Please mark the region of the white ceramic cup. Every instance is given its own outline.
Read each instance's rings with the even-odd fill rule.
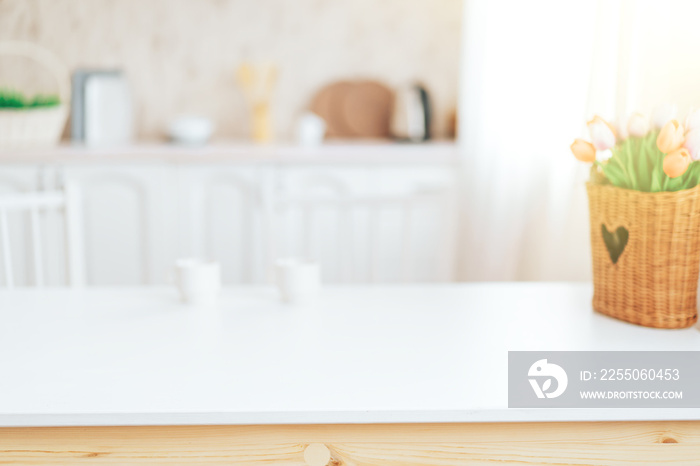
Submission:
[[[218,262],[191,258],[184,258],[176,261],[175,266],[175,281],[183,302],[196,305],[201,304],[209,304],[216,301],[221,288],[221,275],[220,266]]]
[[[326,124],[324,120],[316,114],[308,112],[301,116],[297,124],[297,138],[300,145],[307,146],[317,146],[322,144],[326,130]]]
[[[277,286],[283,301],[290,304],[305,304],[314,300],[319,294],[321,283],[320,265],[316,261],[295,258],[277,259],[275,266],[275,274]]]

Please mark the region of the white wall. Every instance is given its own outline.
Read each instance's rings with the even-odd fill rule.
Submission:
[[[680,113],[684,114],[690,107],[700,108],[700,2],[692,0],[668,0],[662,1],[641,0],[630,3],[634,10],[637,27],[635,31],[636,50],[630,52],[638,55],[638,59],[632,65],[631,84],[633,88],[634,104],[638,109],[648,114],[656,103],[666,101],[678,104]]]
[[[123,67],[128,74],[136,97],[138,134],[142,137],[161,136],[168,120],[179,113],[196,112],[215,118],[219,127],[219,137],[246,137],[249,133],[248,111],[234,80],[235,68],[244,60],[273,62],[281,69],[273,107],[277,133],[282,137],[291,135],[295,118],[321,86],[342,78],[376,78],[391,86],[397,86],[415,79],[423,81],[431,91],[435,102],[437,135],[445,133],[447,115],[456,106],[462,0],[73,0],[0,0],[0,40],[17,39],[32,41],[51,49],[70,67]],[[0,61],[0,71],[9,62]]]
[[[464,203],[462,213],[462,280],[585,280],[591,275],[585,191],[586,167],[576,162],[567,148],[585,122],[593,52],[593,33],[596,14],[585,1],[546,1],[467,0],[465,12],[463,60],[460,95],[460,134],[463,156]]]

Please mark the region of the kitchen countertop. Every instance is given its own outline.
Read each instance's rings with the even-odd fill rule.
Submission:
[[[281,304],[272,288],[243,286],[225,288],[218,304],[211,308],[192,308],[178,303],[175,290],[168,287],[0,290],[0,426],[235,424],[394,423],[627,420],[700,420],[700,409],[507,409],[507,351],[517,350],[700,350],[699,329],[663,330],[634,326],[590,311],[592,289],[589,284],[545,283],[475,283],[459,284],[325,287],[314,307],[298,308]]]
[[[256,145],[251,143],[231,141],[216,141],[208,145],[195,147],[157,142],[141,142],[119,147],[91,147],[80,144],[64,143],[56,147],[39,149],[0,149],[0,164],[64,164],[68,163],[89,164],[149,162],[190,163],[215,163],[219,162],[296,164],[311,163],[350,164],[416,164],[453,165],[458,162],[458,150],[455,141],[433,141],[416,144],[385,141],[331,141],[315,148],[291,144]]]

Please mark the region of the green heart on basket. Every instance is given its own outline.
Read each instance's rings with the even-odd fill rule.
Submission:
[[[614,232],[610,232],[604,224],[601,225],[603,239],[613,264],[616,264],[624,250],[629,238],[629,233],[627,229],[621,226],[617,228]]]

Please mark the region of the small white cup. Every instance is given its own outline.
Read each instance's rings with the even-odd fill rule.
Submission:
[[[276,261],[276,283],[283,301],[290,304],[305,304],[311,302],[318,296],[321,286],[320,265],[315,261],[293,258],[281,259]]]
[[[194,305],[205,304],[210,304],[216,301],[221,288],[221,275],[220,266],[217,262],[193,258],[177,259],[175,266],[175,281],[183,302]]]
[[[326,124],[324,120],[316,114],[308,112],[301,116],[297,125],[297,138],[300,145],[309,147],[310,146],[318,146],[322,144],[326,130]]]

